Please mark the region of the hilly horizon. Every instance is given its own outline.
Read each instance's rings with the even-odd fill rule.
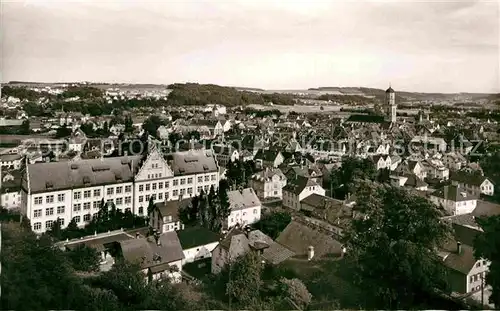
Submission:
[[[233,88],[242,91],[248,91],[272,93],[272,92],[281,93],[298,93],[319,92],[323,93],[332,92],[338,92],[338,95],[349,95],[358,93],[358,95],[373,96],[381,95],[380,92],[385,93],[386,89],[357,86],[324,86],[293,89],[267,89],[255,87],[237,86],[229,86],[210,83],[199,83],[193,82],[161,84],[149,83],[118,83],[96,82],[81,81],[79,82],[74,81],[68,82],[47,82],[25,81],[10,81],[3,84],[12,85],[35,86],[54,86],[68,84],[81,84],[86,83],[96,87],[126,87],[149,88],[153,88],[157,87],[162,88],[175,84],[189,84],[212,85]],[[495,95],[498,93],[487,93],[467,92],[467,91],[451,93],[441,92],[418,92],[414,91],[398,90],[397,87],[392,87],[398,94],[403,96],[422,95],[446,96],[455,95],[467,95],[477,97],[481,97],[491,95]]]

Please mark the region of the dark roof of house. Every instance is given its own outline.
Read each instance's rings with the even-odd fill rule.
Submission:
[[[473,248],[467,245],[461,245],[461,251],[459,254],[457,251],[457,241],[453,239],[447,240],[441,248],[442,256],[445,256],[443,261],[444,265],[462,274],[467,275],[474,266],[477,260],[474,256]]]
[[[211,243],[219,241],[220,235],[205,228],[201,227],[188,227],[183,230],[177,232],[178,237],[183,250],[189,249],[194,247],[201,246]]]
[[[432,193],[432,196],[439,197],[447,200],[451,200],[455,202],[467,201],[472,200],[477,200],[478,196],[475,194],[468,193],[466,189],[459,187],[460,186],[448,185],[450,186],[445,186],[439,189]]]
[[[321,257],[321,256],[341,253],[341,244],[330,236],[302,223],[295,220],[292,220],[276,239],[277,242],[291,250],[297,255],[306,255],[310,245],[314,247],[315,256]]]
[[[322,171],[317,167],[314,165],[310,165],[312,166],[292,166],[286,173],[287,178],[295,178],[295,176],[311,177],[316,178],[322,177],[323,175]]]
[[[178,200],[174,200],[163,202],[154,203],[157,209],[162,217],[168,216],[172,216],[173,221],[175,221],[179,220],[178,213],[179,209],[185,208],[187,206],[191,203],[191,198],[185,198],[187,199]]]
[[[157,245],[153,237],[132,239],[123,241],[120,242],[123,256],[128,262],[135,262],[141,265],[142,268],[147,268],[184,259],[184,255],[178,238],[176,232],[167,232],[160,235],[159,238],[161,245]],[[154,258],[157,254],[161,259],[155,262]]]
[[[336,209],[340,210],[343,206],[343,202],[339,200],[317,194],[314,193],[305,198],[301,201],[301,204],[305,204],[315,209]]]
[[[408,186],[416,188],[423,187],[427,186],[428,184],[424,181],[419,178],[414,174],[412,173],[409,173],[402,175],[407,178],[406,183],[405,181],[405,186]]]
[[[259,149],[254,158],[255,159],[257,159],[265,161],[274,161],[277,157],[280,152],[280,151],[271,150],[267,150]]]
[[[348,116],[350,117],[344,122],[349,123],[377,123],[382,124],[380,123],[385,123],[385,119],[383,116],[371,115],[367,115],[355,114],[355,115]]]
[[[487,217],[491,216],[500,215],[500,204],[496,204],[491,202],[481,200],[477,200],[476,208],[473,210],[471,214],[476,217]]]
[[[296,195],[300,194],[306,187],[315,186],[319,186],[313,179],[307,178],[299,175],[294,179],[290,179],[285,187],[283,187],[283,191],[286,191],[294,193]]]
[[[478,174],[474,174],[462,171],[458,171],[460,172],[450,172],[450,180],[456,181],[462,183],[469,185],[480,186],[486,179],[490,180],[485,176],[483,176]],[[492,182],[491,179],[490,182]]]
[[[259,230],[254,230],[248,233],[248,238],[250,245],[254,245],[253,248],[262,247],[263,249],[263,256],[265,260],[272,264],[278,264],[295,255],[293,251],[274,241],[268,236],[263,233]]]

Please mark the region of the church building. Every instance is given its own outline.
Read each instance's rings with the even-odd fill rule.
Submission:
[[[387,125],[394,124],[397,119],[397,106],[395,100],[395,92],[391,86],[385,91],[384,110],[385,114],[384,116],[378,115],[356,114],[351,115],[345,122],[345,124],[376,124]]]

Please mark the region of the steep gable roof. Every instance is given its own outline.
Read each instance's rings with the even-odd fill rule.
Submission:
[[[299,195],[306,187],[319,186],[313,179],[307,178],[299,175],[297,178],[289,180],[287,184],[283,189],[283,191],[286,191],[294,193],[295,195]]]

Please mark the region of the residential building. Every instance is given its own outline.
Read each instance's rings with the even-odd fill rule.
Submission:
[[[254,159],[258,167],[262,168],[267,167],[271,167],[276,168],[283,163],[284,159],[283,155],[280,151],[276,151],[270,150],[259,149],[254,157]]]
[[[175,232],[167,232],[165,233],[145,238],[139,238],[120,241],[121,254],[126,261],[138,264],[146,279],[150,282],[154,280],[164,279],[168,279],[172,282],[177,283],[181,282],[182,278],[180,273],[182,270],[182,262],[184,259],[184,254],[179,240]]]
[[[390,170],[392,166],[391,157],[387,155],[375,154],[377,155],[372,156],[372,161],[374,162],[376,170],[386,169]]]
[[[231,228],[237,225],[242,226],[252,224],[260,220],[261,216],[261,202],[252,188],[248,188],[244,189],[236,190],[226,192],[228,196],[230,207],[230,214],[227,219],[227,223],[223,224],[225,228]]]
[[[212,252],[211,270],[213,274],[217,274],[228,264],[251,251],[257,252],[261,257],[264,262],[276,265],[294,256],[294,253],[287,248],[275,242],[268,236],[258,230],[244,230],[237,228],[235,228],[227,234],[225,238],[221,240],[219,244]]]
[[[465,294],[477,292],[481,290],[481,286],[486,286],[486,274],[488,274],[490,262],[483,259],[479,259],[475,258],[473,246],[463,244],[459,241],[455,241],[454,239],[452,239],[444,244],[438,252],[443,261],[443,264],[446,268],[446,275],[452,291],[459,294]]]
[[[162,140],[167,140],[169,136],[169,132],[166,126],[162,125],[163,126],[158,127],[157,132],[158,138],[160,138]]]
[[[471,193],[478,195],[483,194],[491,196],[494,194],[494,185],[492,181],[488,177],[481,175],[477,173],[470,173],[463,171],[456,172],[452,172],[450,175],[451,184],[463,187]]]
[[[16,209],[21,207],[21,173],[18,171],[7,171],[3,172],[0,167],[0,207],[7,209]]]
[[[324,196],[326,191],[316,182],[312,179],[301,176],[298,176],[296,179],[288,180],[286,185],[283,189],[283,206],[298,210],[300,209],[300,202],[305,198],[314,193]]]
[[[287,184],[287,179],[280,169],[276,168],[270,169],[267,166],[264,170],[257,173],[252,176],[249,183],[250,187],[254,189],[258,197],[262,199],[273,198],[277,198],[282,199],[282,188]]]
[[[220,235],[202,227],[190,227],[177,232],[178,237],[184,254],[184,258],[182,261],[182,265],[192,262],[208,258],[212,256],[212,251],[216,248],[219,243],[221,237]]]
[[[239,159],[239,154],[238,150],[233,148],[229,146],[213,146],[213,150],[219,167],[226,167],[230,161],[234,162]]]
[[[422,163],[426,171],[426,177],[428,178],[440,180],[447,180],[449,177],[449,170],[440,160],[432,159],[428,159],[422,162]]]
[[[184,229],[184,224],[181,223],[178,214],[179,210],[186,207],[190,204],[191,200],[189,197],[188,199],[169,201],[160,202],[155,204],[155,208],[150,216],[150,227],[157,230],[160,234],[166,232],[182,230]]]
[[[0,164],[2,169],[14,169],[18,170],[20,168],[23,156],[20,154],[13,154],[7,153],[9,154],[1,154],[0,157]]]
[[[458,215],[471,213],[476,207],[477,203],[478,196],[474,194],[469,193],[467,189],[457,186],[451,185],[449,186],[445,186],[437,190],[430,195],[430,200],[437,205],[442,207],[451,215]]]
[[[287,170],[285,174],[288,180],[289,179],[294,179],[298,177],[296,176],[300,176],[308,178],[319,184],[323,183],[322,182],[323,174],[319,166],[312,164],[309,165],[295,165],[291,167]]]

